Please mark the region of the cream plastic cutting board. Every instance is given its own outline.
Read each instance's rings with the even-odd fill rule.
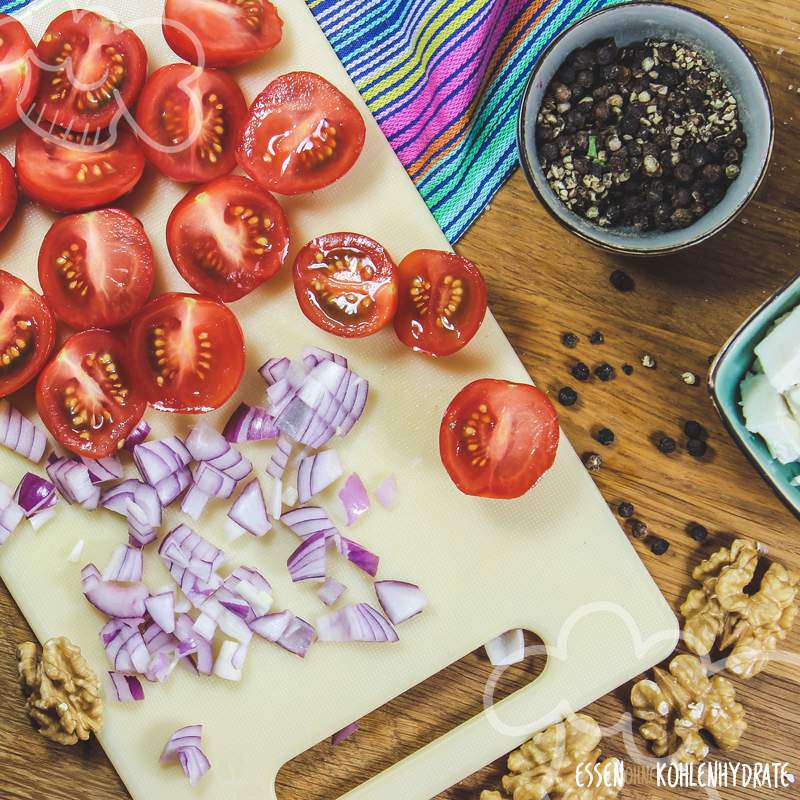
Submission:
[[[286,269],[282,276],[233,306],[248,337],[248,372],[236,399],[210,420],[221,425],[237,401],[261,402],[265,386],[254,370],[269,356],[295,355],[311,344],[343,352],[372,385],[366,413],[349,438],[337,444],[346,470],[357,470],[370,488],[392,471],[399,477],[400,501],[394,512],[375,507],[347,533],[382,555],[379,577],[417,581],[429,595],[429,610],[399,628],[401,640],[395,645],[316,644],[304,662],[268,643],[254,641],[241,685],[192,676],[180,668],[164,686],[145,685],[146,702],[128,705],[108,702],[101,742],[135,800],[272,800],[276,774],[283,763],[511,627],[526,627],[539,633],[550,649],[547,669],[535,683],[384,773],[347,795],[350,800],[425,800],[519,744],[527,734],[596,699],[670,654],[677,638],[676,620],[566,440],[562,440],[555,468],[524,499],[508,502],[471,499],[457,492],[439,463],[437,433],[442,412],[456,392],[478,376],[528,381],[528,375],[491,315],[472,344],[456,357],[436,362],[410,353],[388,330],[366,341],[350,342],[328,337],[301,317]],[[237,74],[249,100],[273,77],[294,69],[311,69],[329,78],[358,104],[367,120],[367,145],[356,167],[341,182],[318,194],[285,201],[296,248],[317,234],[354,229],[380,240],[398,260],[412,249],[448,245],[302,0],[277,0],[286,30],[278,50]],[[127,537],[121,517],[62,507],[56,519],[36,534],[24,524],[0,551],[0,573],[40,640],[63,633],[78,643],[97,672],[108,670],[97,634],[104,621],[80,594],[79,568],[90,560],[103,569],[114,546]],[[278,608],[288,607],[312,622],[324,609],[311,586],[292,587],[284,563],[298,541],[281,526],[261,541],[246,536],[229,546],[222,531],[225,505],[216,503],[195,528],[230,554],[231,563],[256,566],[273,581]],[[164,242],[165,220],[184,191],[150,173],[123,206],[142,219],[156,250],[159,267],[158,290],[187,290],[170,261]],[[0,241],[0,264],[35,285],[38,247],[53,217],[26,203]],[[160,32],[161,0],[109,0],[89,7],[134,27],[147,45],[153,68],[176,60]],[[214,766],[196,789],[190,789],[179,767],[158,765],[160,751],[173,729],[199,721],[205,725],[203,746]],[[347,564],[337,563],[333,573],[350,587],[345,600],[376,602],[369,580]],[[61,1],[36,3],[20,15],[37,41],[49,19],[71,5]],[[192,419],[148,413],[155,435],[186,432]],[[13,487],[29,465],[14,454],[0,453],[0,477]],[[146,561],[145,579],[153,589],[170,583],[166,572],[151,550]],[[245,448],[262,475],[273,445],[266,443]],[[80,537],[87,542],[79,565],[65,558]],[[13,131],[1,134],[2,150],[13,159]],[[14,401],[30,414],[30,396]],[[171,511],[164,529],[178,522],[180,513]],[[335,490],[322,499],[336,508]]]

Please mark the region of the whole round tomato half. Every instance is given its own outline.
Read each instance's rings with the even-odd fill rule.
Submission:
[[[18,390],[35,378],[49,357],[55,343],[56,321],[45,300],[24,282],[8,272],[0,270],[0,397],[4,397]]]
[[[95,459],[107,457],[116,452],[144,414],[146,403],[133,380],[127,364],[128,344],[116,334],[101,329],[91,329],[71,336],[40,374],[36,389],[37,408],[44,424],[59,443],[72,452]]]
[[[50,23],[38,46],[38,56],[45,65],[36,98],[35,117],[73,132],[82,133],[108,128],[134,107],[147,74],[147,53],[142,42],[134,32],[92,11],[78,9],[63,12]]]
[[[355,163],[363,148],[366,130],[363,119],[354,104],[327,80],[311,72],[294,72],[279,77],[267,86],[252,104],[236,155],[242,169],[267,190],[282,194],[293,195],[315,191],[329,185],[347,173]]]
[[[29,35],[21,23],[13,17],[0,13],[0,129],[7,128],[18,120],[30,107],[38,90],[41,72],[36,59],[36,48]]]
[[[189,192],[172,212],[167,224],[167,242],[172,259],[182,276],[198,293],[226,302],[234,301],[248,294],[279,271],[287,256],[289,245],[289,225],[283,210],[274,197],[246,177],[226,176]]]
[[[227,0],[166,0],[163,22],[164,37],[171,48],[179,57],[193,64],[211,67],[235,67],[252,61],[275,47],[281,40],[283,23],[274,6],[269,0],[242,0],[238,3]]]
[[[205,182],[229,174],[236,165],[235,150],[247,112],[247,104],[241,89],[230,75],[220,70],[204,69],[187,64],[173,64],[161,68],[151,75],[141,94],[136,118],[147,158],[159,172],[178,182]]]
[[[160,410],[183,413],[202,413],[218,408],[232,396],[241,381],[245,364],[245,348],[243,335],[236,317],[226,306],[212,299],[192,294],[171,293],[159,296],[144,307],[132,322],[127,342],[131,355],[133,373],[137,387],[152,405]]]
[[[449,252],[430,250],[419,250],[409,254],[399,265],[399,291],[398,310],[394,320],[396,333],[402,342],[415,350],[435,356],[447,356],[463,348],[477,332],[484,318],[487,307],[487,292],[485,282],[478,268],[469,261]]]
[[[92,328],[115,328],[129,321],[148,300],[154,281],[154,260],[152,247],[141,223],[127,212],[119,209],[104,209],[66,217],[56,221],[46,235],[40,251],[38,266],[40,283],[46,299],[60,319],[77,330]]]
[[[439,446],[441,459],[454,484],[465,494],[487,498],[512,499],[526,494],[554,464],[560,436],[557,414],[553,405],[544,393],[530,385],[482,378],[467,385],[453,400],[445,412],[440,428]]]
[[[18,200],[18,196],[17,183],[14,169],[6,158],[0,153],[0,232],[5,228],[15,212]]]
[[[313,240],[300,250],[294,262],[293,275],[295,291],[301,310],[310,321],[326,332],[348,338],[364,337],[375,333],[390,323],[397,309],[398,282],[397,268],[386,249],[376,241],[363,235],[343,232],[324,235]]]

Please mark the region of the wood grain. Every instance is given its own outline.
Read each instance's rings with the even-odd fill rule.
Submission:
[[[580,402],[561,413],[563,428],[579,452],[602,451],[604,466],[595,478],[610,505],[626,499],[635,504],[638,517],[671,543],[667,555],[655,557],[642,540],[634,545],[675,609],[688,588],[690,568],[711,551],[739,534],[754,537],[768,545],[770,555],[800,569],[798,525],[732,443],[713,411],[704,386],[708,360],[747,314],[798,270],[800,239],[800,131],[800,5],[779,0],[692,0],[686,4],[720,19],[746,43],[765,70],[775,105],[777,136],[773,165],[758,198],[723,235],[683,255],[648,261],[627,260],[602,253],[570,237],[538,206],[518,172],[457,248],[481,266],[489,282],[491,307],[537,383],[552,393],[567,383],[579,388]],[[482,656],[476,652],[364,719],[360,733],[336,749],[324,742],[283,768],[278,792],[283,800],[330,800],[477,712],[488,669]],[[0,587],[0,696],[4,701],[0,724],[0,799],[11,800],[125,800],[128,795],[102,751],[94,744],[64,750],[44,741],[30,727],[19,699],[14,660],[15,644],[32,635],[4,587]],[[734,758],[743,761],[788,761],[798,770],[796,743],[800,738],[797,667],[774,663],[764,675],[736,686],[750,725]],[[699,419],[710,431],[710,453],[699,462],[682,451],[668,458],[654,448],[653,436],[667,434],[677,438],[685,419]],[[495,788],[505,765],[493,763],[442,795],[440,800],[475,799],[482,787]],[[617,378],[609,383],[576,384],[567,371],[577,358],[593,367],[604,360],[617,367]],[[625,711],[629,687],[623,687],[587,709],[605,725],[613,725]],[[629,800],[703,796],[700,791],[658,789],[641,779],[623,792]],[[513,668],[505,677],[505,693],[528,682],[543,666],[537,662]],[[636,279],[636,291],[622,295],[609,286],[609,273],[621,266]],[[701,547],[685,531],[690,522],[702,522],[713,534]],[[599,426],[610,426],[617,436],[614,445],[604,449],[591,438]],[[626,757],[622,739],[618,734],[604,740],[605,753]],[[567,330],[582,335],[577,351],[563,349],[559,337]],[[721,789],[723,800],[766,796],[752,790]],[[657,358],[657,370],[643,369],[638,360],[645,351]],[[590,346],[586,336],[597,328],[605,334],[605,345]],[[786,649],[800,653],[800,626],[795,627]],[[687,369],[701,377],[697,386],[686,386],[680,376]],[[618,369],[626,361],[636,368],[629,378]],[[789,790],[774,790],[769,797],[789,797]]]

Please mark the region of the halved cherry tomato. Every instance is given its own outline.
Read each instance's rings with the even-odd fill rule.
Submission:
[[[287,256],[289,244],[289,228],[285,214],[276,200],[252,181],[240,176],[226,176],[189,192],[174,209],[167,224],[167,243],[173,260],[184,279],[199,293],[226,302],[234,301],[246,295],[279,271]]]
[[[530,385],[482,378],[469,384],[454,399],[446,411],[441,424],[439,441],[441,459],[454,484],[465,494],[489,498],[512,499],[525,494],[553,465],[560,437],[557,415],[552,403],[542,391]]]
[[[38,56],[46,66],[38,91],[34,116],[71,131],[82,133],[108,128],[134,106],[147,74],[147,55],[144,45],[134,32],[91,11],[78,9],[64,12],[51,22],[38,46]]]
[[[13,215],[17,205],[18,199],[18,193],[15,173],[13,168],[6,158],[0,153],[0,232],[4,229]]]
[[[0,129],[6,128],[18,120],[23,113],[27,112],[37,92],[40,78],[40,70],[35,58],[36,48],[26,30],[19,21],[5,14],[0,13]]]
[[[62,218],[54,223],[45,237],[40,251],[38,267],[40,281],[45,297],[58,317],[67,324],[77,329],[118,327],[128,321],[143,307],[151,292],[154,280],[154,261],[152,247],[141,223],[127,212],[119,209],[106,209]]]
[[[51,135],[41,137],[26,128],[20,132],[16,144],[16,167],[20,188],[31,199],[54,211],[68,213],[89,210],[112,203],[133,189],[143,174],[145,163],[144,154],[136,138],[127,130],[120,128],[107,140],[94,145],[94,136],[85,143]]]
[[[394,323],[397,335],[404,344],[416,350],[435,356],[447,356],[463,348],[473,337],[482,323],[487,307],[487,292],[485,282],[478,268],[469,261],[446,251],[419,250],[409,254],[399,265],[399,301]]]
[[[354,104],[334,86],[318,75],[308,72],[295,72],[281,76],[268,85],[253,102],[236,156],[242,169],[265,188],[278,193],[292,195],[318,190],[341,178],[355,163],[362,150],[366,131],[364,121]]]
[[[397,267],[383,246],[366,236],[352,233],[332,233],[310,241],[298,254],[294,262],[293,277],[295,290],[300,307],[306,317],[317,326],[330,333],[347,338],[363,337],[373,334],[388,324],[396,313],[398,286]]]
[[[61,445],[72,452],[96,459],[113,455],[140,420],[146,408],[146,403],[131,378],[126,359],[128,349],[126,343],[114,333],[97,328],[73,335],[40,374],[36,390],[37,409],[44,424]]]
[[[149,303],[131,323],[129,341],[136,384],[152,405],[160,410],[183,413],[200,413],[218,408],[230,398],[240,383],[245,363],[245,347],[242,331],[236,318],[226,306],[212,299],[190,294],[172,293],[162,295]]]
[[[164,13],[163,30],[166,41],[179,57],[193,64],[202,64],[209,67],[232,67],[241,65],[257,58],[276,46],[281,41],[283,24],[272,2],[265,0],[167,0]]]
[[[53,314],[43,298],[21,280],[7,272],[0,270],[0,397],[4,397],[20,389],[35,377],[49,357],[55,342],[56,323]]]
[[[235,150],[247,112],[247,104],[240,88],[231,76],[219,70],[203,69],[186,64],[173,64],[161,68],[151,75],[141,95],[136,118],[148,160],[164,175],[179,182],[206,182],[230,173],[236,165]]]

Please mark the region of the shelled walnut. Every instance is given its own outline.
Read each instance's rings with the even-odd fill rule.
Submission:
[[[599,783],[596,777],[590,782],[588,770],[598,769],[603,776],[611,777],[617,774],[618,760],[611,758],[597,764],[600,753],[598,746],[601,738],[600,728],[595,720],[585,714],[577,714],[538,733],[509,756],[508,763],[509,774],[502,778],[503,790],[514,800],[543,800],[546,796],[551,800],[613,800],[618,797],[622,786],[606,779],[607,785],[586,785]],[[505,800],[500,792],[484,790],[479,800]]]
[[[658,668],[654,669],[654,680],[642,680],[632,688],[631,699],[635,716],[645,722],[640,728],[641,735],[652,743],[651,749],[657,757],[670,756],[673,761],[681,763],[695,763],[707,757],[709,749],[701,734],[704,729],[722,750],[731,750],[737,746],[747,726],[744,717],[744,709],[736,700],[734,687],[727,678],[717,675],[709,680],[704,666],[696,656],[685,654],[676,656],[670,663],[668,672]]]
[[[65,745],[72,745],[89,738],[92,732],[98,733],[102,726],[103,703],[101,698],[99,681],[81,654],[80,649],[64,637],[49,639],[41,650],[34,642],[26,642],[18,646],[17,653],[19,673],[23,690],[28,695],[26,707],[42,736]]]
[[[762,578],[757,592],[750,594],[744,590],[753,582],[760,556],[758,543],[739,538],[728,548],[722,548],[695,568],[692,575],[702,586],[690,591],[680,609],[686,621],[684,629],[686,643],[691,651],[701,656],[709,654],[716,641],[721,651],[730,650],[725,669],[741,678],[749,678],[765,669],[779,642],[787,637],[798,611],[796,603],[800,576],[778,563],[772,563]]]

